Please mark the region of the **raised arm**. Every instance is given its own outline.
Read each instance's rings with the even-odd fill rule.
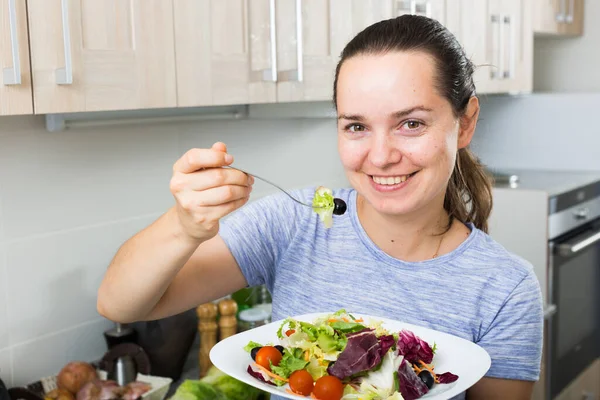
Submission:
[[[142,320],[158,319],[182,312],[198,304],[215,299],[245,286],[246,282],[234,258],[221,238],[217,235],[221,218],[242,206],[248,201],[253,179],[240,171],[220,167],[230,164],[233,158],[228,155],[224,144],[218,142],[210,149],[194,149],[189,151],[174,164],[170,187],[177,203],[152,224],[125,242],[117,252],[109,267],[98,291],[97,307],[100,314],[111,320],[124,323]]]

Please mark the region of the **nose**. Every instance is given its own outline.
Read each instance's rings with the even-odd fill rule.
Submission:
[[[378,133],[372,136],[373,138],[371,147],[369,151],[369,160],[373,166],[384,169],[383,168],[393,164],[399,163],[402,157],[402,154],[400,149],[390,135],[383,133]]]

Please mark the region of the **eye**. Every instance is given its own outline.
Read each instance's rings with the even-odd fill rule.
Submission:
[[[405,125],[407,129],[412,130],[416,130],[420,128],[423,124],[419,121],[413,120],[409,120],[404,123],[404,127]]]
[[[364,126],[360,124],[353,123],[348,125],[347,125],[345,129],[348,131],[355,133],[362,132],[366,131]]]

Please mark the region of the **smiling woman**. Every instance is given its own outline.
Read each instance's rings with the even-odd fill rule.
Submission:
[[[481,166],[469,149],[480,110],[472,75],[474,67],[453,35],[436,20],[408,15],[377,23],[359,33],[345,48],[335,74],[334,98],[338,114],[338,153],[352,187],[337,189],[328,194],[345,202],[347,209],[330,230],[309,207],[303,207],[283,195],[273,195],[246,205],[253,181],[241,171],[222,167],[234,162],[223,143],[217,143],[210,149],[192,149],[174,164],[171,189],[177,203],[153,224],[126,242],[114,257],[99,291],[98,306],[100,313],[118,322],[167,317],[245,287],[266,284],[272,295],[274,320],[296,315],[340,309],[397,320],[457,335],[478,344],[488,352],[493,362],[486,376],[469,390],[469,399],[528,399],[540,371],[543,320],[540,287],[531,266],[496,243],[487,233],[487,221],[491,208],[491,187]],[[301,202],[312,203],[317,185],[293,193]],[[377,388],[379,392],[392,396],[392,388]]]

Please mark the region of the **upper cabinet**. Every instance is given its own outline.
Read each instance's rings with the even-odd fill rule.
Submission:
[[[28,0],[28,7],[34,104],[36,113],[47,113],[133,109],[177,106],[174,49],[174,37],[173,0],[152,0],[136,1],[114,0]]]
[[[447,19],[447,26],[457,37],[476,67],[474,78],[478,93],[508,93],[531,92],[533,83],[533,50],[532,3],[528,0],[458,0],[459,6],[448,8]]]
[[[0,66],[2,70],[0,85],[0,115],[32,114],[33,110],[29,53],[29,42],[27,26],[26,0],[5,0],[0,3]]]
[[[178,98],[178,106],[187,106],[264,103],[321,100],[331,98],[334,68],[345,43],[352,37],[351,10],[343,0],[176,0],[175,5],[175,34]]]
[[[0,89],[0,115],[141,109],[332,100],[335,69],[344,47],[352,37],[373,23],[405,14],[423,15],[438,20],[454,33],[476,66],[475,79],[478,93],[507,93],[530,92],[532,88],[534,32],[573,35],[581,34],[583,27],[583,0],[434,0],[26,0],[0,0],[0,63],[3,71]]]
[[[534,30],[535,34],[557,36],[579,36],[583,35],[584,29],[584,0],[535,0],[536,6],[536,11],[534,15]]]

